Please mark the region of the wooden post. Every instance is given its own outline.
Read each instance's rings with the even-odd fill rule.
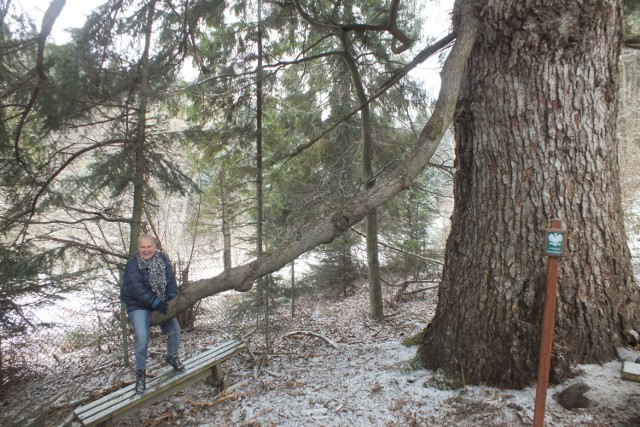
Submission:
[[[210,385],[217,388],[221,391],[225,388],[224,379],[224,372],[219,364],[214,364],[211,369],[211,375],[204,380]]]
[[[566,243],[565,231],[561,220],[555,219],[551,221],[550,227],[545,234],[545,251],[544,255],[548,256],[545,299],[543,318],[536,391],[533,427],[542,427],[544,424],[544,418],[546,402],[546,398],[549,376],[551,353],[555,320],[556,298],[558,271],[560,259],[564,254]]]

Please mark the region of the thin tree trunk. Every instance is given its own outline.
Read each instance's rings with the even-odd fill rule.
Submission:
[[[256,120],[256,163],[257,211],[257,246],[256,251],[258,258],[264,254],[263,234],[264,216],[263,169],[263,53],[263,25],[262,21],[263,1],[258,0],[257,44],[258,50],[258,59],[256,89],[256,109],[257,113]],[[258,290],[262,292],[262,296],[265,316],[265,350],[264,357],[266,358],[268,354],[270,345],[270,298],[271,282],[270,277],[262,278],[258,281]]]
[[[296,294],[295,269],[295,260],[291,262],[291,268],[290,272],[291,280],[291,318],[295,318],[295,301],[296,297],[295,292]]]
[[[622,218],[618,172],[616,134],[618,59],[621,37],[621,3],[613,0],[596,2],[503,0],[474,3],[482,11],[477,41],[466,68],[455,120],[457,167],[454,188],[455,204],[437,310],[420,348],[425,367],[462,374],[466,381],[518,388],[530,385],[536,376],[544,297],[546,261],[542,255],[544,230],[552,218],[562,218],[568,229],[568,252],[561,262],[552,364],[552,381],[560,381],[568,377],[571,366],[581,363],[599,363],[614,359],[625,326],[638,328],[638,289],[634,281]]]
[[[5,372],[3,352],[3,345],[2,336],[0,336],[0,384],[4,384],[5,382],[4,376]]]
[[[187,290],[190,284],[190,268],[193,261],[196,247],[196,243],[198,236],[202,205],[202,194],[200,194],[198,198],[197,208],[195,214],[195,222],[191,247],[186,263],[183,269],[179,262],[177,268],[174,263],[174,272],[180,272],[181,279],[179,285],[179,292],[183,292]],[[199,304],[197,304],[182,312],[176,317],[182,329],[194,329]]]
[[[156,2],[155,0],[149,4],[145,33],[145,42],[140,67],[140,78],[139,101],[137,119],[136,139],[134,143],[135,162],[133,203],[132,212],[132,220],[130,228],[129,254],[133,255],[137,249],[137,241],[142,229],[142,219],[144,208],[144,192],[146,185],[146,161],[144,152],[146,136],[146,118],[149,93],[149,53],[151,41],[151,34]],[[123,346],[124,365],[129,367],[128,348],[128,327],[126,319],[126,310],[123,303],[121,303],[121,327]],[[123,282],[123,271],[120,276]]]
[[[227,204],[228,202],[228,197],[225,176],[226,172],[224,167],[221,167],[219,174],[219,178],[221,201],[221,216],[222,224],[223,246],[223,260],[224,270],[226,271],[230,270],[232,266],[231,245],[231,238],[228,208]]]
[[[152,1],[149,5],[147,20],[145,28],[145,42],[140,67],[140,74],[139,103],[137,113],[137,119],[136,138],[134,144],[135,162],[132,219],[130,231],[130,242],[129,252],[132,256],[137,249],[137,239],[142,229],[142,219],[144,208],[144,192],[146,185],[146,161],[144,152],[146,136],[146,121],[147,107],[149,95],[149,52],[153,18],[156,1]]]
[[[352,78],[358,102],[363,106],[360,112],[361,120],[362,160],[363,175],[367,188],[372,188],[375,184],[372,163],[373,165],[374,145],[372,135],[372,126],[370,106],[357,65],[351,53],[351,49],[346,33],[341,33],[341,41],[344,52],[343,57]],[[383,321],[384,317],[378,251],[378,230],[376,209],[371,209],[366,218],[366,245],[368,269],[368,273],[370,308],[370,318]]]
[[[256,257],[262,256],[264,252],[263,233],[264,218],[263,169],[263,131],[262,127],[263,115],[263,82],[262,57],[263,53],[261,25],[262,1],[258,0],[258,6],[257,51],[258,63],[256,77],[256,204]],[[268,303],[268,298],[266,295],[265,288],[269,283],[261,277],[257,282],[257,298],[262,299],[262,304],[266,307]]]
[[[262,1],[258,0],[258,32],[257,36],[258,54],[258,62],[256,80],[256,197],[257,201],[256,222],[256,253],[259,258],[263,253],[263,172],[263,131],[262,127],[263,117],[263,72],[262,67],[263,57],[261,11],[262,11]]]

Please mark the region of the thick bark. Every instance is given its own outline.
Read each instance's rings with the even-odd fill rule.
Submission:
[[[454,190],[455,203],[438,306],[420,349],[425,366],[462,374],[465,381],[519,388],[530,384],[536,377],[545,281],[545,260],[542,255],[544,230],[551,218],[562,218],[568,229],[568,255],[561,260],[551,379],[558,382],[568,376],[570,366],[580,363],[600,363],[614,358],[625,326],[638,327],[638,290],[633,278],[621,209],[616,139],[617,64],[621,38],[621,13],[619,1],[485,0],[477,3],[480,19],[477,41],[465,72],[455,121],[457,168]]]
[[[164,316],[154,311],[152,322],[156,324],[184,310],[202,299],[215,294],[240,287],[245,283],[252,282],[257,278],[278,270],[308,251],[324,243],[328,243],[365,217],[367,213],[409,186],[416,177],[427,165],[452,119],[455,108],[463,68],[474,42],[476,25],[470,24],[461,30],[455,43],[443,66],[443,78],[440,93],[431,116],[421,133],[417,144],[402,163],[387,176],[379,180],[377,185],[354,197],[348,205],[343,206],[328,218],[319,218],[317,225],[309,230],[301,237],[247,264],[233,268],[216,277],[193,282],[188,291],[180,295],[170,303],[169,312]]]

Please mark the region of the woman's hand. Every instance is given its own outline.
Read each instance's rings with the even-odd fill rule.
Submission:
[[[166,314],[168,311],[168,302],[166,301],[162,301],[157,305],[156,310],[160,311],[162,314]]]

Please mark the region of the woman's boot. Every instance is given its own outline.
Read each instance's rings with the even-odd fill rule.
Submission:
[[[144,369],[142,370],[136,370],[136,378],[135,393],[138,394],[143,393],[146,389],[146,373]]]

